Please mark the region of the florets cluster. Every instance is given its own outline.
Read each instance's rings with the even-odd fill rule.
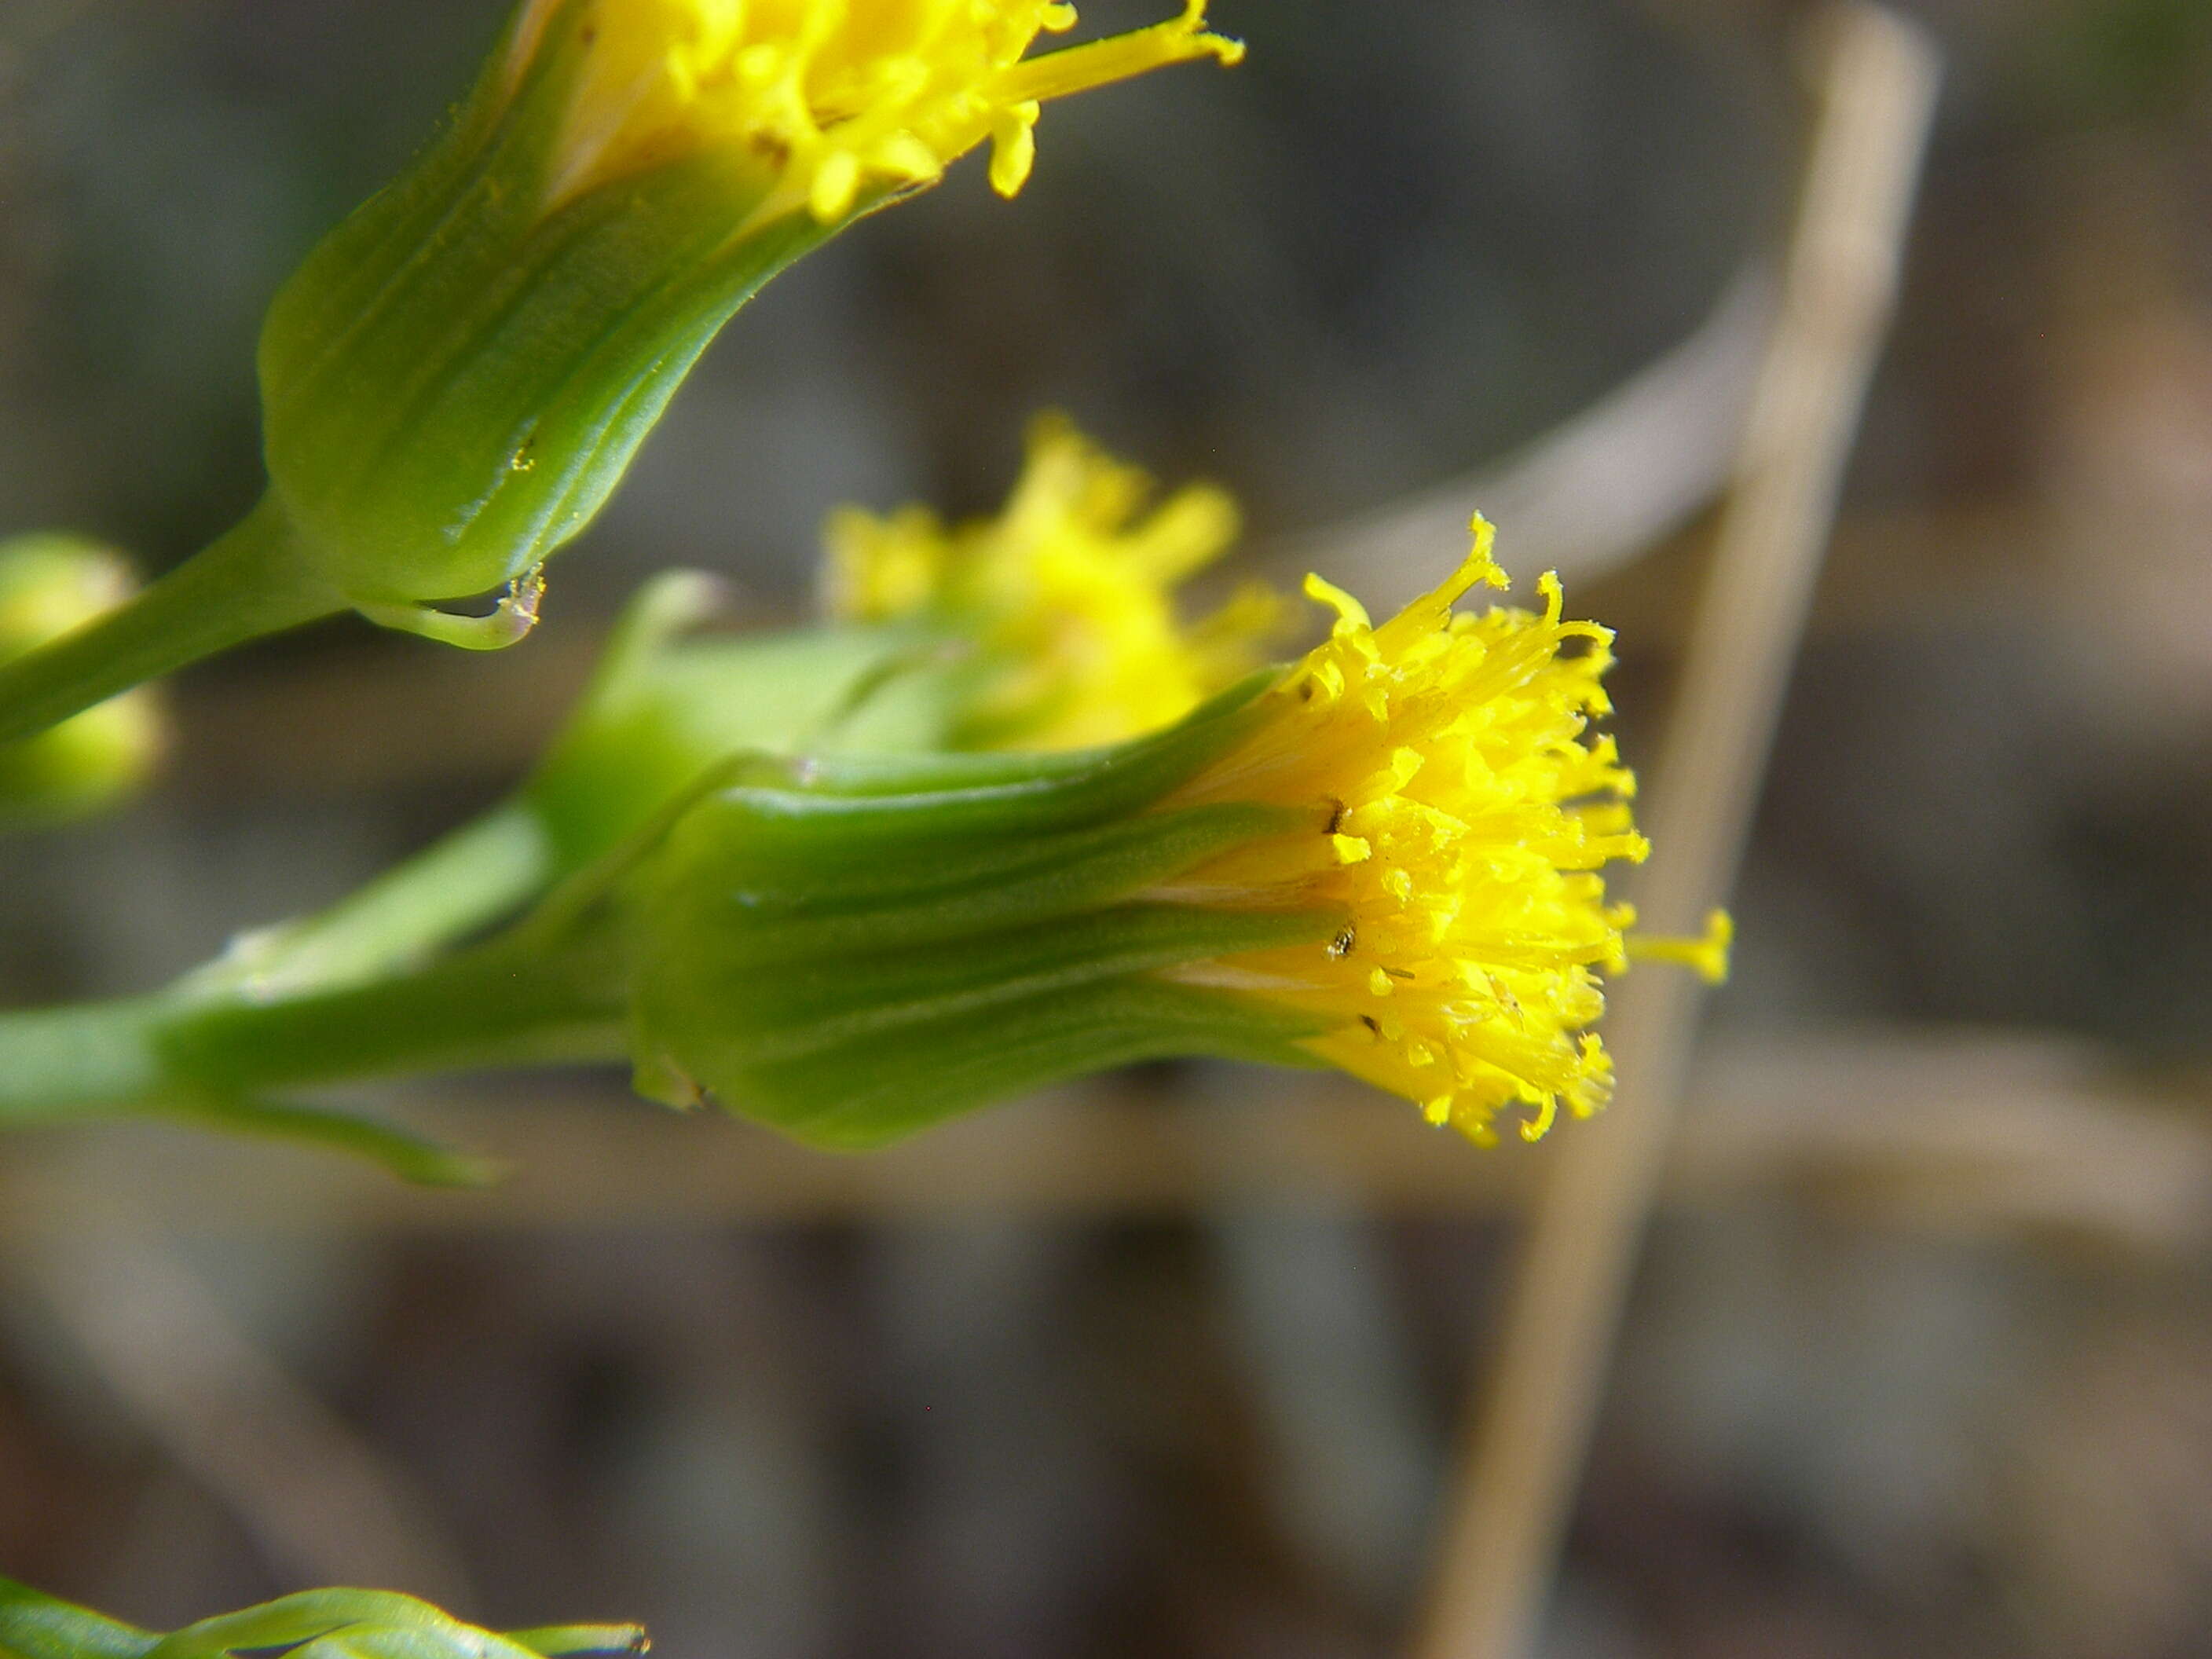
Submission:
[[[1234,63],[1242,46],[1204,30],[1205,0],[1190,0],[1179,18],[1032,59],[1025,56],[1041,34],[1063,33],[1076,26],[1076,7],[1048,0],[532,0],[518,22],[513,51],[515,76],[553,33],[568,27],[585,58],[571,98],[550,194],[561,201],[626,173],[714,145],[744,146],[771,160],[783,178],[763,217],[803,204],[823,223],[843,218],[870,190],[932,183],[951,161],[988,139],[993,143],[992,184],[1011,197],[1026,179],[1035,155],[1034,130],[1042,101],[1182,60],[1207,56]]]
[[[876,623],[909,622],[943,627],[975,641],[983,662],[957,739],[963,746],[1055,750],[1121,741],[1163,728],[1261,665],[1285,619],[1285,601],[1262,584],[1247,584],[1222,608],[1193,624],[1181,620],[1176,591],[1231,546],[1241,519],[1233,498],[1212,484],[1188,484],[1155,503],[1153,480],[1087,441],[1063,416],[1045,415],[1031,424],[1024,471],[1000,515],[951,526],[927,507],[911,507],[884,517],[850,508],[832,517],[827,530],[826,602],[838,620]]]
[[[1557,579],[1543,578],[1541,613],[1502,607],[1472,615],[1452,608],[1473,587],[1508,586],[1490,553],[1491,526],[1478,519],[1474,551],[1449,580],[1378,628],[1355,600],[1313,577],[1307,592],[1337,611],[1333,634],[1271,690],[1253,735],[1178,793],[1168,805],[1254,799],[1304,810],[1304,832],[1252,843],[1191,871],[1167,892],[1191,902],[1334,910],[1343,924],[1326,945],[1271,949],[1172,969],[1170,978],[1288,1003],[1327,1016],[1330,1027],[1304,1045],[1328,1062],[1424,1105],[1430,1117],[1488,1139],[1496,1112],[1516,1102],[1530,1109],[1523,1133],[1540,1136],[1563,1103],[1578,1115],[1597,1109],[1610,1093],[1611,1062],[1591,1026],[1604,1009],[1601,972],[1625,966],[1632,911],[1607,899],[1602,866],[1647,855],[1628,805],[1636,785],[1611,739],[1590,729],[1611,708],[1601,684],[1613,635],[1595,623],[1565,620]]]

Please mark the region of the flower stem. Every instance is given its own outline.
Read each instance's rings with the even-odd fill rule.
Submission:
[[[0,1013],[0,1127],[68,1118],[80,1112],[149,1097],[158,1091],[163,1080],[151,1040],[157,1029],[162,999],[143,998]]]
[[[343,599],[295,556],[287,518],[272,500],[266,498],[233,529],[114,611],[0,666],[0,744],[27,738],[115,695],[246,641],[297,626],[346,608]]]
[[[195,973],[190,982],[197,991],[233,991],[262,1000],[352,984],[416,965],[434,952],[516,911],[553,882],[557,856],[538,812],[524,799],[512,797],[320,912],[242,937],[224,957]]]
[[[527,927],[420,969],[361,984],[264,1001],[234,992],[209,996],[187,986],[143,998],[0,1013],[0,1126],[46,1121],[193,1099],[250,1098],[263,1092],[356,1079],[517,1063],[562,1063],[616,1059],[623,1052],[624,993],[611,929],[588,927],[549,942]]]

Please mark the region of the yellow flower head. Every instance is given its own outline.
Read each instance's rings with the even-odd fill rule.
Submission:
[[[1143,472],[1117,462],[1080,434],[1065,417],[1048,414],[1031,424],[1024,471],[1000,516],[949,527],[928,509],[912,507],[885,518],[850,508],[834,516],[826,528],[828,606],[840,620],[872,623],[936,622],[957,629],[981,644],[988,675],[965,724],[964,740],[975,746],[1055,750],[1117,742],[1163,727],[1263,663],[1266,646],[1284,622],[1279,597],[1255,583],[1194,626],[1181,623],[1173,600],[1176,586],[1222,554],[1238,533],[1238,509],[1226,492],[1206,484],[1188,485],[1147,510],[1154,486]]]
[[[1034,127],[1042,101],[1200,56],[1235,63],[1242,45],[1204,30],[1205,0],[1188,0],[1178,18],[1031,59],[1024,57],[1040,33],[1072,29],[1077,9],[1052,0],[529,0],[517,21],[509,62],[512,85],[554,30],[568,28],[586,56],[572,94],[551,193],[556,202],[645,167],[718,145],[743,146],[775,161],[783,181],[760,214],[769,217],[804,203],[824,223],[844,216],[866,192],[933,183],[950,162],[988,138],[993,185],[1011,197],[1027,178],[1034,153]]]
[[[1607,1097],[1610,1065],[1591,1027],[1604,1009],[1600,978],[1638,954],[1674,956],[1717,976],[1725,965],[1725,919],[1698,943],[1632,939],[1627,907],[1607,902],[1603,866],[1646,854],[1628,811],[1633,781],[1590,724],[1605,713],[1610,635],[1593,623],[1565,621],[1557,580],[1542,582],[1543,610],[1455,614],[1454,604],[1477,584],[1504,585],[1480,520],[1474,554],[1446,584],[1382,626],[1316,578],[1308,590],[1336,611],[1333,636],[1291,669],[1238,684],[1161,732],[1070,754],[830,753],[756,763],[687,809],[639,873],[630,1011],[641,1089],[678,1103],[708,1096],[819,1145],[872,1146],[1012,1094],[1132,1061],[1194,1054],[1289,1065],[1329,1064],[1425,1104],[1431,1119],[1488,1141],[1501,1108],[1524,1106],[1534,1139],[1559,1112],[1589,1113]],[[867,566],[906,599],[935,592],[936,563]]]
[[[1610,709],[1600,681],[1611,659],[1609,629],[1564,619],[1558,580],[1542,579],[1543,614],[1500,607],[1476,616],[1451,608],[1473,586],[1508,585],[1490,556],[1491,526],[1477,519],[1474,552],[1451,580],[1378,628],[1351,598],[1310,577],[1307,592],[1338,612],[1332,635],[1272,690],[1254,733],[1185,787],[1169,805],[1257,800],[1304,810],[1304,830],[1245,846],[1190,871],[1160,896],[1242,908],[1325,908],[1343,916],[1343,927],[1327,944],[1273,948],[1167,971],[1178,981],[1258,994],[1330,1018],[1331,1028],[1304,1043],[1313,1054],[1375,1085],[1424,1103],[1430,1118],[1487,1141],[1498,1109],[1517,1102],[1531,1110],[1522,1133],[1532,1140],[1547,1130],[1562,1101],[1577,1115],[1596,1110],[1610,1093],[1611,1062],[1590,1026],[1604,1008],[1599,971],[1625,966],[1632,913],[1607,900],[1602,866],[1646,856],[1627,803],[1635,787],[1610,738],[1589,735],[1590,721]],[[1698,964],[1717,971],[1723,939],[1714,939]]]

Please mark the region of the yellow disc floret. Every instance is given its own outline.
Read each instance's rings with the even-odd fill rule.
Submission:
[[[1204,30],[1205,0],[1189,0],[1179,18],[1030,59],[1024,57],[1040,33],[1066,32],[1076,24],[1076,7],[1048,0],[529,0],[514,33],[514,76],[558,28],[586,54],[574,86],[550,191],[558,201],[624,174],[715,145],[740,145],[770,160],[781,174],[763,216],[805,205],[824,223],[843,217],[870,191],[933,182],[951,161],[989,139],[993,185],[1012,196],[1026,179],[1034,154],[1033,131],[1042,101],[1196,57],[1236,62],[1242,46]]]
[[[1253,735],[1180,792],[1179,804],[1249,799],[1305,809],[1311,823],[1304,834],[1255,843],[1193,871],[1167,895],[1187,902],[1331,909],[1343,922],[1327,944],[1258,951],[1173,971],[1177,980],[1273,998],[1329,1018],[1331,1027],[1306,1044],[1316,1054],[1486,1141],[1499,1109],[1517,1103],[1529,1110],[1522,1133],[1533,1140],[1550,1126],[1561,1103],[1584,1115],[1608,1097],[1612,1065],[1591,1025],[1604,1008],[1599,971],[1626,966],[1632,913],[1607,901],[1601,866],[1647,854],[1628,806],[1635,780],[1590,723],[1610,710],[1601,678],[1611,661],[1609,629],[1564,619],[1557,579],[1542,579],[1542,613],[1500,607],[1479,615],[1455,612],[1454,603],[1478,584],[1508,585],[1490,556],[1491,526],[1477,519],[1474,552],[1449,581],[1378,628],[1351,598],[1310,577],[1307,592],[1338,612],[1332,635],[1269,691]],[[1720,969],[1717,945],[1698,964]]]
[[[842,621],[939,623],[978,641],[986,673],[965,720],[962,740],[969,745],[1051,750],[1115,742],[1163,728],[1262,663],[1264,646],[1283,624],[1283,604],[1273,592],[1255,584],[1194,626],[1178,619],[1176,587],[1224,552],[1237,534],[1239,513],[1228,494],[1208,484],[1188,485],[1152,507],[1153,483],[1143,472],[1114,460],[1058,415],[1032,423],[1024,473],[999,517],[949,526],[928,509],[913,507],[884,518],[850,508],[834,516],[826,531],[828,607]]]

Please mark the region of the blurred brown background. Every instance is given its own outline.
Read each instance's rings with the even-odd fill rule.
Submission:
[[[1946,0],[1912,9],[1943,40],[1949,76],[1905,283],[1741,891],[1736,980],[1721,996],[1546,1640],[1561,1659],[1931,1655],[2165,1659],[2212,1650],[2212,5],[2203,0]],[[517,1178],[490,1199],[412,1194],[321,1158],[133,1127],[0,1144],[0,1571],[162,1626],[318,1580],[400,1580],[488,1623],[639,1617],[673,1656],[1366,1656],[1391,1652],[1413,1616],[1454,1415],[1483,1348],[1532,1152],[1439,1143],[1402,1107],[1322,1081],[1168,1067],[959,1125],[878,1166],[813,1158],[731,1123],[667,1119],[591,1075],[380,1100],[510,1155]],[[1009,482],[1027,413],[1052,403],[1169,478],[1212,475],[1241,493],[1272,574],[1365,546],[1330,529],[1478,468],[1497,483],[1504,561],[1559,562],[1574,605],[1621,629],[1624,747],[1656,730],[1705,527],[1654,506],[1644,545],[1601,548],[1509,461],[1723,313],[1669,458],[1624,458],[1602,495],[1635,503],[1727,412],[1728,292],[1777,246],[1799,156],[1797,10],[1755,0],[1218,0],[1252,56],[1234,75],[1182,70],[1050,110],[1034,182],[1004,204],[972,167],[781,278],[713,351],[604,520],[554,568],[546,627],[519,651],[477,659],[334,623],[197,671],[174,689],[181,737],[162,789],[118,820],[0,848],[0,995],[15,1003],[153,986],[249,926],[325,902],[498,793],[529,760],[623,594],[671,563],[731,573],[760,621],[804,615],[816,524],[840,501],[988,508]],[[173,562],[244,509],[258,485],[250,351],[260,308],[293,259],[419,142],[498,25],[495,0],[5,0],[0,13],[0,531],[69,525]],[[1330,577],[1381,594],[1407,575],[1346,556]],[[1128,24],[1162,9],[1096,0],[1088,24]]]

